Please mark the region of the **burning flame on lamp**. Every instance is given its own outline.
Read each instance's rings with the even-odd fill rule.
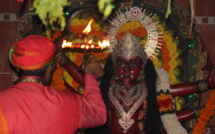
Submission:
[[[104,39],[101,43],[100,40],[98,43],[101,48],[102,49],[110,46],[110,43],[108,39]]]
[[[87,26],[83,31],[84,34],[88,34],[91,30],[91,25],[93,21],[93,19],[90,19],[90,21]]]
[[[86,35],[91,31],[91,25],[93,21],[93,19],[90,19],[90,20],[87,26],[83,31],[84,35],[85,33],[84,42],[86,43],[78,44],[74,44],[71,42],[64,40],[63,41],[62,48],[67,48],[65,47],[73,48],[88,49],[102,49],[110,46],[110,43],[108,39],[103,39],[102,43],[100,40],[98,43],[99,44],[95,44],[91,43],[94,41],[92,40],[87,41]]]
[[[62,48],[71,47],[73,46],[72,42],[67,41],[63,39],[63,41]]]

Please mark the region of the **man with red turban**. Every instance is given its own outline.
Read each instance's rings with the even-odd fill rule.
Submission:
[[[45,37],[37,35],[30,35],[22,40],[13,44],[9,51],[9,59],[12,65],[17,68],[20,75],[20,77],[16,84],[0,91],[0,133],[3,134],[13,133],[20,134],[74,134],[78,128],[85,128],[103,125],[106,121],[106,108],[101,95],[96,78],[103,75],[103,71],[98,61],[86,60],[84,68],[85,76],[85,92],[83,96],[81,96],[76,93],[69,90],[59,91],[56,90],[51,87],[47,86],[50,82],[53,71],[55,54],[55,46],[50,40]]]

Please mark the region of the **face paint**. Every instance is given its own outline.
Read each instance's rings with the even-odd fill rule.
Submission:
[[[135,85],[137,83],[137,79],[140,71],[143,69],[143,65],[142,61],[139,57],[135,57],[130,59],[127,59],[122,57],[118,57],[116,61],[116,67],[115,65],[116,72],[120,80],[124,86],[129,87]]]

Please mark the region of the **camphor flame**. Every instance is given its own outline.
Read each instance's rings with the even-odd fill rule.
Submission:
[[[72,42],[67,41],[64,39],[63,38],[62,48],[70,47],[74,46],[72,44]]]
[[[91,44],[93,40],[92,39],[87,42],[90,44]]]
[[[88,24],[84,30],[83,29],[83,34],[85,34],[84,43],[80,44],[74,44],[71,42],[67,41],[64,39],[62,44],[62,48],[67,48],[65,47],[73,48],[88,49],[102,49],[110,46],[110,43],[108,39],[103,39],[102,43],[100,40],[98,43],[93,43],[93,40],[92,39],[88,41],[87,40],[86,36],[91,30],[91,25],[94,20],[92,19],[91,18]]]
[[[91,30],[91,25],[93,21],[93,19],[90,19],[90,21],[87,26],[83,31],[84,34],[88,34]]]
[[[101,43],[99,40],[98,44],[101,48],[102,49],[110,46],[110,43],[108,39],[104,39]]]

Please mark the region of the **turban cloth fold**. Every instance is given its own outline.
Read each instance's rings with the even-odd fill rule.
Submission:
[[[23,70],[34,70],[42,68],[47,65],[51,63],[52,63],[53,60],[55,55],[55,47],[51,40],[43,36],[37,35],[31,35],[17,42],[12,45],[9,51],[9,59],[12,64],[12,65]]]

